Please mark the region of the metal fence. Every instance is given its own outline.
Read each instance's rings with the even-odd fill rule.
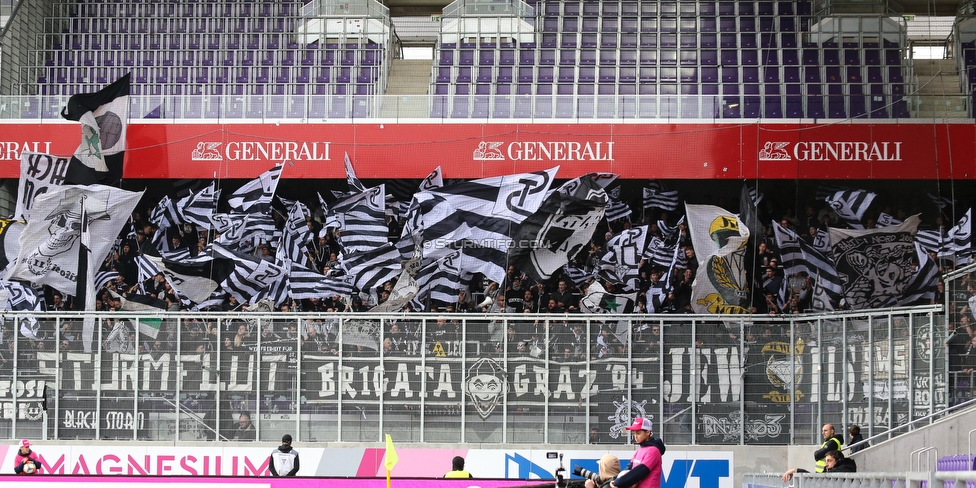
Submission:
[[[277,439],[287,432],[306,442],[375,442],[393,429],[404,442],[471,443],[622,443],[627,436],[622,430],[633,416],[649,416],[670,444],[815,444],[821,423],[859,424],[869,436],[945,408],[947,401],[944,323],[941,306],[856,314],[796,317],[663,315],[438,315],[177,313],[155,317],[114,314],[97,315],[90,352],[85,352],[85,328],[81,314],[37,317],[7,313],[0,376],[0,437],[44,439],[124,439],[165,441]],[[11,331],[38,327],[37,340]]]

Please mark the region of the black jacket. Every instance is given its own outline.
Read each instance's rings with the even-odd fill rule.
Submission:
[[[857,472],[856,462],[853,459],[845,457],[844,459],[837,460],[833,468],[827,470],[827,472],[832,473],[853,473]]]
[[[863,436],[859,433],[851,438],[850,443],[853,447],[850,448],[851,455],[852,454],[856,453],[870,446],[870,444],[865,442],[865,443],[858,445],[853,445],[859,442],[863,441]]]
[[[843,443],[843,439],[839,436],[835,435],[830,438],[824,441],[821,448],[815,451],[814,455],[815,461],[821,460],[825,457],[828,452],[836,450],[840,450]]]

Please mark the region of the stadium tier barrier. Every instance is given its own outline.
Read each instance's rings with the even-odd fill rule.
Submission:
[[[814,444],[824,421],[859,424],[870,435],[888,432],[903,418],[918,418],[944,410],[950,397],[963,396],[946,381],[945,325],[940,306],[795,317],[670,315],[346,314],[172,313],[152,316],[123,313],[97,314],[90,352],[84,352],[82,314],[41,315],[5,314],[6,321],[40,321],[36,341],[22,336],[7,343],[5,355],[19,360],[0,363],[0,383],[9,394],[2,401],[0,435],[6,438],[181,441],[204,440],[276,441],[286,432],[305,442],[377,442],[393,427],[405,442],[476,443],[584,443],[593,432],[603,441],[621,438],[620,420],[644,415],[656,419],[670,444]],[[255,425],[247,432],[237,428],[245,412]]]

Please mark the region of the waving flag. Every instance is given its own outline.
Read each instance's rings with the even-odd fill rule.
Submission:
[[[544,281],[575,257],[585,248],[603,217],[606,210],[607,194],[592,175],[585,175],[567,182],[547,197],[537,212],[521,223],[513,238],[520,245],[510,248],[508,262],[524,272],[535,281]]]
[[[901,224],[877,229],[858,230],[830,229],[830,238],[833,256],[837,271],[843,283],[846,301],[853,310],[890,307],[901,299],[912,280],[914,264],[917,258],[913,238],[920,219],[919,215],[914,215]]]
[[[212,227],[212,223],[211,218],[215,211],[220,197],[221,191],[215,188],[215,183],[211,181],[210,185],[199,191],[191,194],[179,200],[177,206],[183,217],[184,221],[191,223],[201,228],[208,229]]]
[[[832,207],[837,214],[847,225],[853,229],[864,229],[863,218],[865,213],[877,194],[864,190],[845,190],[843,191],[838,191],[825,199],[827,203]]]
[[[341,230],[339,241],[345,252],[363,252],[372,250],[389,242],[389,231],[384,214],[385,204],[385,185],[379,185],[335,203],[330,213]]]
[[[701,261],[692,288],[692,307],[697,313],[708,314],[730,314],[749,313],[749,287],[746,282],[745,264],[745,256],[749,234],[748,228],[740,224],[739,218],[722,208],[708,205],[686,205],[689,230],[695,251]]]
[[[648,226],[644,225],[627,229],[612,238],[607,244],[607,253],[602,258],[600,264],[600,275],[610,282],[623,285],[624,289],[629,291],[637,289],[639,278],[639,268],[647,246]]]
[[[508,251],[513,241],[512,236],[520,224],[539,209],[558,171],[558,167],[544,171],[512,175],[461,182],[415,194],[410,211],[406,217],[403,236],[418,236],[416,240],[423,244],[424,259],[442,256],[452,251],[454,243],[466,240],[475,246],[474,252],[485,265],[486,276],[493,281],[503,282]]]
[[[60,115],[67,120],[78,121],[82,123],[82,142],[69,162],[65,176],[64,184],[72,184],[87,185],[97,183],[113,185],[121,179],[128,117],[128,98],[130,90],[130,75],[127,74],[96,93],[72,95]]]
[[[278,248],[278,253],[293,262],[303,266],[308,266],[309,259],[305,249],[311,242],[312,238],[311,231],[308,226],[308,218],[309,214],[308,210],[303,203],[297,201],[290,205]]]
[[[674,190],[667,190],[661,185],[653,181],[651,186],[642,189],[643,197],[642,201],[644,209],[651,208],[657,208],[668,211],[673,211],[677,209],[679,204],[678,192]]]
[[[832,311],[844,294],[843,284],[832,259],[825,253],[817,249],[803,240],[794,232],[773,221],[774,234],[784,269],[787,276],[792,276],[803,271],[815,278],[828,302]]]
[[[26,225],[21,235],[21,248],[17,262],[9,272],[10,278],[48,285],[64,293],[76,295],[79,265],[78,261],[83,220],[82,201],[87,215],[83,222],[89,226],[91,241],[91,263],[101,263],[115,245],[115,238],[127,222],[128,217],[142,196],[143,192],[133,192],[100,185],[85,186],[64,186],[55,188],[35,200],[34,220]]]
[[[347,177],[347,182],[351,191],[357,193],[365,191],[365,187],[358,178],[355,172],[350,159],[348,153],[344,153],[344,165]]]
[[[265,213],[270,212],[272,200],[284,166],[278,165],[265,172],[258,177],[246,183],[231,195],[228,199],[228,204],[234,212],[240,213],[255,212]]]
[[[38,312],[42,310],[42,302],[39,296],[30,288],[18,282],[0,281],[0,306],[4,310],[23,311]],[[36,340],[40,325],[39,321],[34,316],[27,316],[20,319],[20,330],[22,335],[27,338]]]

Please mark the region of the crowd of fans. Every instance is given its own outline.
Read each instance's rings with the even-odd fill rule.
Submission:
[[[684,255],[683,266],[670,270],[645,259],[640,265],[634,314],[648,313],[647,291],[666,282],[667,297],[652,309],[657,313],[671,314],[692,313],[691,295],[698,262],[686,225],[673,214],[662,212],[643,218],[605,222],[595,231],[585,251],[578,254],[570,264],[589,278],[577,284],[565,271],[538,283],[512,265],[508,267],[504,282],[499,283],[478,277],[463,286],[453,304],[423,300],[406,305],[403,310],[442,313],[445,318],[434,321],[407,320],[389,321],[378,344],[339,345],[338,320],[328,314],[340,312],[365,312],[389,298],[394,282],[347,297],[333,296],[288,301],[267,311],[314,313],[314,317],[298,322],[295,318],[269,321],[225,320],[218,323],[199,319],[184,320],[179,335],[171,323],[165,323],[158,338],[137,343],[133,327],[124,341],[117,338],[114,347],[137,349],[146,354],[173,349],[178,336],[184,350],[232,350],[252,347],[258,342],[301,339],[302,352],[354,353],[381,348],[388,355],[417,354],[424,343],[429,348],[438,343],[445,355],[460,355],[462,336],[481,351],[540,357],[547,353],[551,359],[575,360],[629,354],[616,323],[604,323],[585,332],[578,323],[558,319],[557,315],[580,313],[580,301],[599,266],[610,238],[635,225],[647,225],[651,236],[663,237],[657,221],[679,225],[678,247]],[[801,215],[779,210],[771,199],[765,199],[758,208],[759,221],[767,224],[751,246],[747,272],[752,288],[752,312],[761,316],[810,313],[815,278],[803,273],[786,275],[771,225],[774,220],[811,243],[818,231],[836,223],[836,216],[827,205],[806,205]],[[180,298],[162,274],[140,281],[136,258],[139,254],[159,255],[152,238],[161,231],[173,250],[186,249],[194,256],[216,237],[213,230],[199,230],[190,225],[161,230],[147,220],[150,209],[133,213],[134,233],[125,237],[101,266],[102,271],[118,271],[118,277],[99,290],[96,308],[101,311],[119,311],[123,306],[116,294],[139,293],[162,299],[170,311],[252,311],[255,304],[241,303],[231,294],[219,303],[200,308]],[[327,273],[340,267],[342,252],[338,229],[323,227],[324,217],[321,212],[308,219],[307,226],[314,237],[305,250],[314,269]],[[957,370],[973,372],[973,330],[967,325],[972,315],[968,300],[964,309],[953,310],[952,321],[962,333],[953,335]],[[660,346],[660,322],[635,320],[632,331],[633,354],[656,352]],[[79,324],[64,320],[58,339],[62,350],[80,350]],[[77,305],[57,291],[45,289],[46,310],[52,311],[75,310]],[[476,313],[520,315],[506,322],[497,319],[465,320],[464,331],[457,314]],[[275,260],[275,241],[256,244],[254,254],[264,259]],[[784,333],[771,326],[747,333],[746,341]],[[398,240],[402,227],[391,217],[388,230],[391,241]],[[723,341],[739,341],[719,326],[713,337]],[[112,333],[116,325],[111,318],[103,322],[103,338]],[[611,293],[622,292],[621,285],[603,280],[604,287]],[[899,218],[907,217],[905,210],[885,208],[885,212]],[[943,273],[952,270],[952,260],[938,259]],[[285,224],[281,212],[272,212],[279,229]],[[33,349],[53,348],[42,338]],[[940,294],[932,302],[944,303],[944,289],[940,283]],[[976,284],[966,282],[971,296],[976,296]],[[934,224],[945,227],[950,219],[938,219]],[[785,279],[787,296],[780,295]],[[869,217],[866,225],[873,226],[875,221]]]

